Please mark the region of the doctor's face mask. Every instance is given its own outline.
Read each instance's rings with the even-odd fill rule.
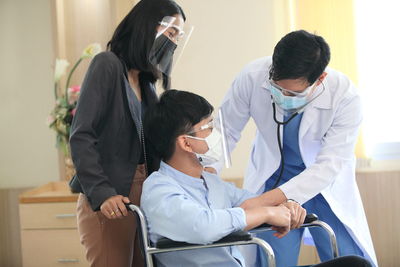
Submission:
[[[268,84],[268,88],[271,93],[272,98],[275,104],[276,104],[285,111],[291,112],[300,110],[306,106],[310,101],[310,97],[316,86],[316,82],[308,87],[304,90],[302,92],[298,92],[290,90],[285,89],[277,85],[274,81],[270,80]]]

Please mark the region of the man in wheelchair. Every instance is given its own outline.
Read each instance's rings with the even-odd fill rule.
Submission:
[[[290,201],[278,206],[266,206],[265,194],[259,195],[240,189],[229,183],[222,181],[217,175],[204,171],[204,166],[214,163],[223,157],[222,136],[218,129],[214,127],[213,108],[203,97],[184,91],[170,90],[163,93],[157,105],[147,112],[144,124],[145,135],[148,140],[162,160],[158,171],[151,174],[144,183],[141,201],[141,206],[147,219],[151,241],[154,242],[163,237],[176,241],[197,244],[206,244],[214,242],[231,233],[240,230],[249,230],[264,223],[271,224],[276,232],[275,237],[280,238],[287,234],[289,230],[300,227],[304,221],[306,211],[296,202]],[[244,260],[237,247],[219,247],[159,254],[155,256],[158,266],[245,266]],[[364,259],[350,256],[328,262],[326,266],[371,266]]]

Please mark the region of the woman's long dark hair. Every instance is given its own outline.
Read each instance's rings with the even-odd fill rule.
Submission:
[[[155,39],[157,26],[162,19],[166,16],[172,16],[179,14],[186,20],[185,14],[180,6],[174,0],[140,0],[121,22],[116,29],[111,39],[107,45],[107,50],[114,52],[126,65],[128,69],[136,69],[140,71],[139,78],[141,86],[149,82],[153,83],[161,78],[161,72],[149,62],[149,55]],[[169,76],[162,74],[164,89],[169,89],[170,85]]]

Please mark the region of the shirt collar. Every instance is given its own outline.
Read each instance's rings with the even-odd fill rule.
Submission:
[[[179,184],[183,184],[196,188],[205,189],[204,182],[204,180],[199,178],[193,177],[186,174],[177,170],[169,165],[163,161],[161,161],[160,164],[159,172],[172,178],[178,182]]]

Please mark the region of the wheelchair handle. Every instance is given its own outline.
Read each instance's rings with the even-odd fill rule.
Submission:
[[[313,213],[310,213],[306,215],[304,223],[305,224],[311,223],[317,220],[318,220],[318,216],[317,215]]]

